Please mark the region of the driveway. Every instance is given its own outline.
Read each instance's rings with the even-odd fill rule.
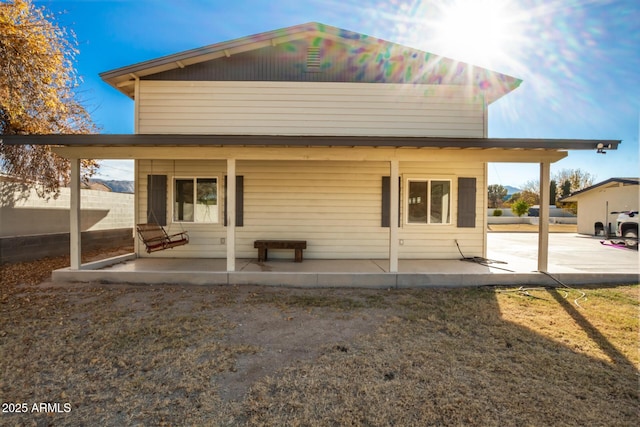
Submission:
[[[549,238],[549,246],[548,271],[557,273],[564,272],[593,272],[638,273],[640,269],[639,255],[638,251],[611,244],[610,242],[601,243],[601,239],[589,236],[572,233],[550,233]],[[505,261],[513,266],[517,266],[517,271],[537,271],[537,247],[538,237],[537,233],[493,233],[488,233],[487,257],[496,260]]]

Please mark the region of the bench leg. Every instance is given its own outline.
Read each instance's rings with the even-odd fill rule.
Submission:
[[[302,262],[303,260],[303,250],[298,248],[296,248],[295,251],[295,262]]]
[[[258,251],[258,262],[263,262],[267,260],[267,248],[259,248]]]

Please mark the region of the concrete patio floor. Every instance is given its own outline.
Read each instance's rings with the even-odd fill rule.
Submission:
[[[261,263],[254,259],[236,259],[236,272],[226,272],[226,259],[135,258],[132,254],[101,262],[85,264],[80,272],[62,268],[53,273],[53,281],[69,281],[154,284],[175,283],[206,285],[242,285],[253,284],[310,287],[358,287],[381,288],[453,286],[557,284],[553,279],[537,271],[537,233],[488,233],[488,259],[501,262],[481,263],[457,260],[399,260],[399,273],[389,273],[389,260],[324,260],[306,259],[300,264],[288,259],[276,259]],[[638,251],[602,244],[599,239],[571,233],[550,233],[548,272],[564,284],[636,283],[640,281]]]

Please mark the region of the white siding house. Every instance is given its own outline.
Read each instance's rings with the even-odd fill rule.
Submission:
[[[382,214],[382,177],[390,175],[387,161],[269,161],[251,160],[237,162],[237,174],[243,177],[243,225],[236,230],[236,255],[241,258],[255,258],[254,240],[263,239],[308,240],[305,258],[331,259],[338,258],[365,259],[384,259],[389,255],[388,228],[381,226]],[[485,181],[483,162],[427,162],[409,161],[400,162],[401,184],[400,225],[399,238],[403,241],[398,254],[402,259],[450,259],[459,255],[453,239],[457,239],[471,253],[482,255],[484,242],[484,192],[476,192],[475,226],[460,229],[456,224],[458,200],[458,176],[475,177],[478,186],[483,186]],[[167,229],[171,234],[187,230],[191,237],[190,244],[172,249],[169,254],[173,257],[226,257],[223,192],[226,162],[213,160],[171,160],[155,161],[141,160],[138,167],[139,195],[138,218],[147,218],[147,175],[167,176],[166,199],[175,202],[176,180],[207,178],[216,180],[221,202],[209,207],[209,212],[202,220],[190,218],[180,222],[175,203],[167,204]],[[429,180],[446,183],[449,187],[448,195],[443,204],[448,216],[439,223],[419,223],[408,218],[409,197],[402,192],[409,187],[409,182],[425,182]],[[290,257],[290,253],[274,253],[274,257]],[[162,257],[168,254],[157,251],[150,256]],[[138,249],[142,256],[146,256],[142,246]],[[149,220],[154,223],[158,219],[152,216]]]
[[[106,73],[103,78],[136,100],[136,132],[149,135],[244,135],[354,137],[415,137],[484,138],[487,134],[487,103],[519,85],[517,79],[469,66],[387,42],[365,37],[342,37],[345,31],[315,24],[287,29],[289,36],[271,44],[255,43],[256,36],[233,44],[236,52],[222,46],[197,53],[204,56],[190,66],[181,58],[175,66],[123,81]],[[375,145],[348,148],[336,139],[336,147],[324,147],[320,157],[311,142],[300,159],[290,158],[295,149],[279,144],[265,144],[261,147],[274,146],[269,159],[263,159],[257,146],[244,160],[237,157],[236,174],[242,178],[241,218],[234,237],[235,257],[255,258],[254,240],[264,239],[307,240],[306,258],[389,258],[389,225],[383,225],[383,178],[390,175],[389,161],[395,152],[379,152],[368,158]],[[485,207],[483,191],[473,191],[473,224],[458,228],[458,177],[473,179],[477,188],[484,188],[486,181],[485,162],[477,160],[473,153],[458,154],[455,161],[440,159],[442,153],[423,150],[403,156],[407,160],[398,162],[399,185],[397,249],[399,259],[457,257],[456,239],[473,255],[483,255],[485,246]],[[140,222],[161,222],[170,233],[189,230],[190,244],[170,250],[171,257],[225,257],[227,253],[225,214],[226,155],[189,155],[189,146],[169,150],[167,158],[139,159],[137,170],[138,192],[137,217]],[[199,205],[207,217],[192,214],[195,205],[177,203],[182,186],[197,187],[200,179],[215,185],[216,204]],[[161,210],[162,221],[148,205],[150,182],[162,185],[166,204]],[[344,66],[355,58],[373,58],[395,51],[395,58],[362,63],[354,70]],[[408,213],[412,209],[423,209],[431,215],[422,222]],[[147,255],[140,242],[139,256],[167,257],[162,251]],[[246,77],[246,68],[257,68],[269,66]],[[411,188],[424,193],[424,197],[408,195]],[[345,156],[344,149],[357,154],[355,160]],[[151,175],[162,178],[163,184],[147,179]],[[291,254],[274,252],[273,257],[287,257]],[[318,62],[310,64],[309,51]],[[210,51],[221,51],[226,54],[217,56]],[[422,72],[409,75],[412,68]],[[494,84],[480,89],[487,81]],[[282,52],[296,52],[292,57]]]
[[[195,49],[102,73],[103,80],[135,101],[135,135],[74,135],[15,138],[16,143],[56,143],[56,153],[73,160],[72,176],[78,180],[78,158],[134,159],[136,163],[136,223],[159,223],[171,233],[189,231],[190,244],[148,254],[139,240],[136,253],[140,257],[227,258],[227,271],[235,271],[235,258],[256,258],[255,240],[267,239],[305,240],[307,244],[304,257],[322,259],[389,259],[389,272],[397,272],[399,259],[458,259],[458,243],[469,257],[486,255],[487,162],[526,162],[540,164],[542,189],[549,187],[549,164],[565,157],[569,149],[594,149],[603,141],[488,138],[488,105],[520,86],[520,79],[379,39],[317,23],[309,23]],[[546,269],[546,221],[540,220],[539,269]],[[72,268],[80,268],[79,251],[72,251]],[[275,252],[271,256],[290,258],[292,254]],[[613,150],[620,141],[604,141]]]
[[[485,132],[483,99],[474,97],[469,88],[462,86],[410,85],[392,84],[308,82],[200,81],[196,82],[168,81],[140,81],[138,132],[145,134],[213,134],[244,135],[341,135],[439,137],[483,137]]]

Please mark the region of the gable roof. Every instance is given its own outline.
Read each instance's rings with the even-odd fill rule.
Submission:
[[[563,198],[558,201],[565,202],[572,202],[577,201],[576,196],[581,195],[587,192],[594,190],[598,188],[605,188],[618,186],[619,184],[628,185],[640,185],[640,178],[622,178],[614,177],[593,185],[577,191],[564,198]]]
[[[465,85],[482,95],[490,103],[518,87],[522,80],[504,74],[366,35],[318,23],[311,22],[193,49],[101,73],[100,78],[129,97],[134,98],[134,84],[136,79],[189,80],[236,80],[321,81],[344,82]]]

